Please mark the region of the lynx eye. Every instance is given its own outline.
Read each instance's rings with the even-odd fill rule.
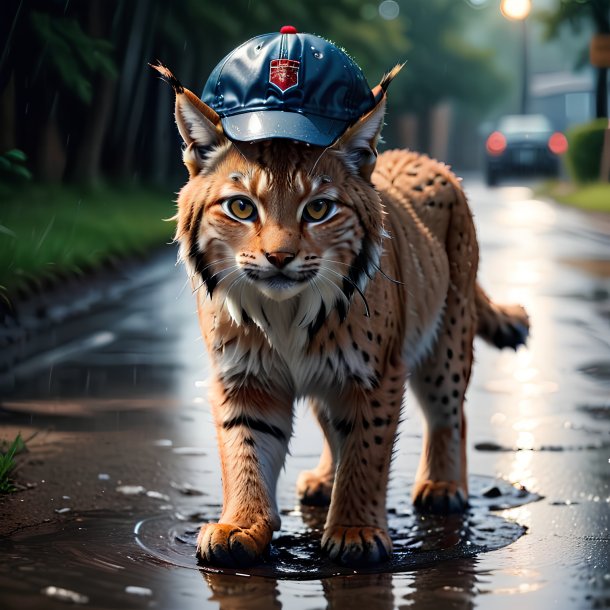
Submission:
[[[240,221],[253,221],[257,218],[258,212],[253,202],[244,197],[235,197],[228,200],[223,203],[223,208],[228,215]]]
[[[334,209],[334,204],[331,200],[319,199],[307,203],[304,208],[302,214],[302,219],[307,222],[314,223],[322,221],[326,219]]]

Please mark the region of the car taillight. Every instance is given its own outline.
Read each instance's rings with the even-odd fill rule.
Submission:
[[[506,148],[506,139],[504,135],[499,131],[495,131],[488,136],[486,143],[486,149],[489,154],[493,156],[497,156],[502,154]]]
[[[567,139],[564,134],[559,132],[554,132],[550,137],[548,141],[548,147],[551,152],[557,155],[561,155],[568,151],[568,143]]]

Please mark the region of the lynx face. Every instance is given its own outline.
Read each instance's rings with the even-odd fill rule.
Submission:
[[[221,292],[231,317],[239,324],[245,316],[257,322],[263,316],[265,301],[283,302],[300,297],[293,313],[299,325],[304,326],[322,322],[333,308],[338,308],[344,318],[354,292],[362,292],[379,262],[382,233],[382,208],[379,196],[358,170],[351,169],[344,149],[326,150],[280,140],[240,146],[224,141],[207,150],[190,148],[185,151],[185,162],[195,164],[199,170],[180,193],[180,203],[190,208],[189,221],[178,227],[178,238],[182,244],[182,258],[191,268],[192,275],[199,274],[209,295]]]

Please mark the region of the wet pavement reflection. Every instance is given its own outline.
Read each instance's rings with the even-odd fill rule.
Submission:
[[[198,520],[218,516],[221,494],[215,434],[206,399],[208,363],[197,327],[194,302],[171,248],[148,263],[144,281],[134,281],[133,270],[116,280],[127,286],[120,299],[56,330],[52,349],[46,337],[38,354],[0,376],[0,438],[8,439],[20,431],[30,441],[19,472],[23,490],[0,500],[0,608],[63,608],[67,603],[97,608],[287,608],[463,608],[601,608],[610,606],[609,526],[610,476],[610,221],[533,199],[531,189],[515,186],[488,190],[475,178],[464,179],[475,215],[482,250],[480,280],[497,301],[521,301],[533,320],[529,349],[499,353],[480,342],[476,343],[476,363],[468,398],[470,470],[475,498],[488,503],[474,506],[466,524],[418,523],[407,504],[421,444],[419,415],[413,396],[408,396],[389,494],[394,539],[405,541],[404,553],[382,573],[349,574],[324,563],[314,551],[320,516],[295,507],[294,485],[299,471],[315,465],[322,440],[312,417],[300,406],[290,455],[277,490],[284,521],[267,564],[257,572],[204,573],[194,565],[192,531]],[[502,481],[521,485],[544,498],[522,497]],[[421,563],[409,565],[420,553]]]

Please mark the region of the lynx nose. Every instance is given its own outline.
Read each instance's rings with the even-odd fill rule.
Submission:
[[[265,256],[270,263],[279,269],[283,268],[291,262],[295,258],[296,254],[292,252],[280,251],[274,252],[265,252]]]

